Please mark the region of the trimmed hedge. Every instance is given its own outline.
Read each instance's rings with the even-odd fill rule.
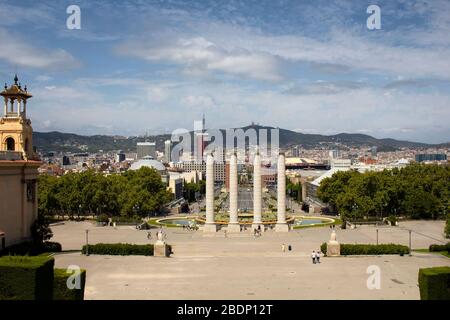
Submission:
[[[53,300],[84,300],[84,295],[86,279],[86,270],[81,270],[80,277],[80,289],[69,289],[67,285],[67,280],[72,274],[66,272],[66,269],[60,269],[54,268],[53,295]]]
[[[34,257],[24,256],[6,256],[0,258],[0,300],[51,300],[53,295],[53,274],[54,260],[52,257],[38,256]]]
[[[100,244],[89,245],[89,249],[88,254],[109,255],[135,255],[154,256],[154,248],[153,244],[148,244],[142,245],[122,243],[111,244],[99,243]],[[82,254],[86,254],[86,244],[82,248]],[[170,254],[173,253],[171,245],[167,245]]]
[[[134,244],[121,243],[111,244],[98,243],[100,244],[88,245],[88,254],[111,255],[137,255],[152,256],[154,252],[153,244],[138,245]],[[87,245],[82,246],[82,253],[86,254]]]
[[[0,252],[0,256],[16,255],[20,256],[24,256],[26,255],[31,256],[35,256],[43,253],[50,252],[61,252],[62,248],[61,244],[56,242],[47,241],[42,244],[38,244],[30,241],[24,242],[13,245],[6,248]]]
[[[340,254],[345,256],[346,255],[376,255],[405,254],[409,254],[409,249],[407,246],[395,244],[381,244],[377,245],[369,244],[340,244]],[[327,244],[323,243],[321,246],[321,251],[325,253],[327,252]]]
[[[322,245],[320,247],[321,252],[324,254],[326,254],[327,250],[327,243],[322,243]]]
[[[439,252],[446,251],[450,252],[450,242],[444,245],[433,244],[429,246],[429,251],[432,252]]]
[[[450,267],[434,267],[432,268],[423,268],[419,269],[418,280],[421,300],[450,300]]]

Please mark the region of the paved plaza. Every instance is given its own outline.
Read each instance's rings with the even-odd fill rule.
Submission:
[[[59,254],[55,256],[57,268],[75,264],[87,270],[86,299],[374,299],[419,299],[417,279],[419,267],[450,266],[450,259],[440,255],[413,252],[412,256],[399,256],[395,255],[322,258],[320,264],[312,264],[310,254],[312,250],[317,250],[322,242],[328,241],[330,234],[329,227],[298,229],[286,234],[269,231],[255,239],[250,232],[227,236],[222,232],[205,235],[200,231],[188,231],[178,228],[165,228],[168,243],[172,244],[174,253],[170,258],[131,256],[107,256],[93,255],[86,257],[77,252]],[[149,243],[146,231],[140,231],[131,226],[109,227],[97,227],[89,222],[66,222],[65,224],[51,227],[55,235],[52,240],[60,242],[65,250],[79,250],[86,240],[85,230],[89,228],[89,243]],[[379,227],[379,243],[395,243],[409,245],[408,229],[412,229],[412,249],[425,248],[439,240],[444,241],[442,233],[445,224],[441,221],[411,221],[401,223],[399,227]],[[376,228],[372,226],[362,226],[355,229],[337,230],[337,239],[342,243],[376,243]],[[381,289],[368,290],[366,282],[369,276],[366,272],[370,265],[379,266],[381,273]],[[292,246],[292,251],[281,252],[282,243]]]

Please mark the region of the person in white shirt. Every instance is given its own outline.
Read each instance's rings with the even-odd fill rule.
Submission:
[[[313,264],[316,264],[316,253],[314,250],[311,255],[312,260]]]
[[[320,253],[321,253],[319,249],[316,253],[316,262],[319,263],[320,263]]]

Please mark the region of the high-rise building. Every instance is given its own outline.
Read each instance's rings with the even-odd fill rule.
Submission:
[[[204,159],[205,153],[204,155],[205,151],[207,142],[207,138],[205,138],[209,135],[207,133],[199,132],[201,133],[196,133],[196,138],[195,153],[194,158],[198,161],[202,161],[206,159]]]
[[[141,159],[149,156],[155,159],[156,157],[156,144],[153,142],[138,142],[137,145],[137,159]]]
[[[331,150],[330,149],[329,154],[330,159],[338,159],[340,156],[340,151],[338,150]]]
[[[205,159],[205,151],[207,144],[207,138],[208,134],[206,132],[206,124],[205,115],[203,114],[202,120],[200,128],[196,128],[195,134],[194,147],[194,151],[193,158],[197,161],[204,161]]]
[[[172,145],[171,140],[166,140],[164,144],[164,156],[165,160],[167,163],[171,162],[171,157]]]
[[[377,147],[375,146],[374,145],[371,149],[371,158],[374,159],[377,157]]]
[[[292,157],[299,157],[300,155],[299,148],[298,146],[294,146],[291,151],[292,155]]]
[[[115,162],[118,163],[122,162],[126,160],[126,156],[124,152],[123,151],[119,151],[116,155],[115,158]]]
[[[69,166],[71,164],[70,159],[68,156],[64,155],[62,159],[62,165],[65,166]]]

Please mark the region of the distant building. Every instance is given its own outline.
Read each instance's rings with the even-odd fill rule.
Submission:
[[[371,149],[371,158],[374,159],[377,157],[377,147],[375,146],[374,145]]]
[[[174,173],[170,172],[169,174],[168,185],[168,190],[174,195],[174,199],[177,200],[182,198],[183,196],[183,186],[184,180],[180,173]]]
[[[142,159],[149,156],[155,159],[156,157],[156,144],[153,142],[138,142],[137,145],[137,159]]]
[[[291,150],[291,153],[292,157],[299,157],[300,155],[299,148],[298,146],[294,146]]]
[[[171,158],[172,144],[171,140],[166,140],[164,144],[164,156],[165,160],[167,163],[171,162]]]
[[[206,176],[206,162],[204,161],[182,161],[184,162],[179,162],[174,164],[174,167],[183,171],[188,172],[194,171],[198,171],[202,173],[202,176]],[[214,174],[215,182],[225,182],[226,178],[225,169],[225,162],[215,162],[214,167]]]
[[[208,133],[205,132],[206,128],[206,124],[205,115],[203,114],[201,127],[199,131],[196,130],[195,134],[194,147],[194,160],[199,161],[199,162],[205,160],[204,157],[204,153],[207,145],[208,137],[207,139]]]
[[[64,155],[62,159],[62,164],[63,166],[67,166],[71,164],[70,159],[68,156]]]
[[[264,187],[277,185],[276,184],[277,180],[277,170],[273,168],[268,168],[263,166],[262,168],[261,166],[261,178],[262,184]]]
[[[118,163],[122,162],[126,160],[126,154],[121,151],[120,151],[116,154],[115,158],[115,162]]]
[[[330,159],[336,159],[340,158],[340,151],[338,150],[331,150],[330,149],[329,154]]]
[[[286,169],[293,169],[291,170],[300,169],[329,169],[329,165],[324,163],[320,163],[312,159],[295,157],[287,157],[286,160]]]
[[[350,159],[335,159],[331,161],[331,168],[350,168],[351,164],[352,164]]]
[[[447,155],[445,154],[416,154],[415,156],[415,160],[416,162],[435,161],[446,161],[447,159]]]
[[[204,159],[204,154],[206,147],[207,142],[207,138],[205,138],[209,135],[206,133],[196,133],[196,142],[195,140],[196,146],[194,158],[197,160],[195,161],[203,161]]]
[[[141,159],[135,162],[130,166],[130,170],[138,170],[143,167],[147,167],[152,168],[159,172],[161,174],[166,174],[167,170],[165,166],[160,162],[149,156],[146,156]]]

